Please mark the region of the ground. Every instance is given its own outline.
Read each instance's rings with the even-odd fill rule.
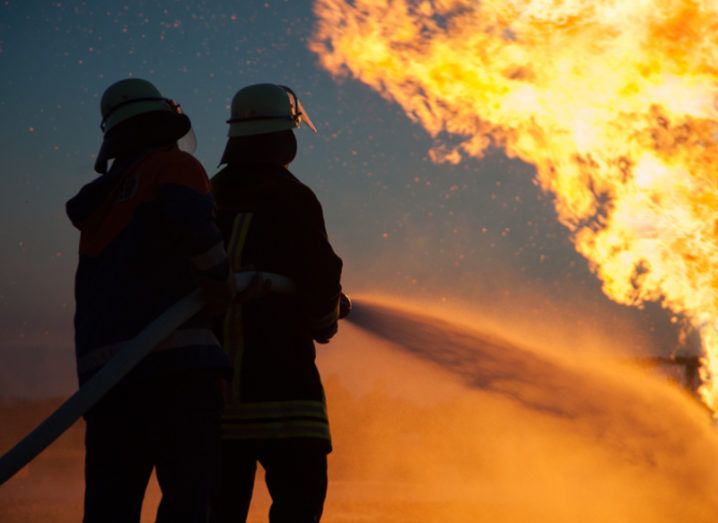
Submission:
[[[324,376],[335,450],[330,456],[330,484],[323,522],[472,523],[576,523],[672,523],[683,521],[714,523],[718,508],[718,435],[704,409],[678,386],[638,369],[600,357],[582,357],[512,344],[465,325],[456,325],[408,311],[377,307],[374,315],[363,316],[363,329],[347,323],[333,343],[319,348],[319,366]],[[0,512],[3,523],[67,523],[80,521],[82,498],[83,427],[80,421],[0,490]],[[0,435],[0,453],[4,451],[54,409],[60,400],[26,401],[0,401],[0,419],[5,420]],[[260,474],[250,522],[266,521],[268,498]],[[159,495],[153,482],[148,491],[143,521],[152,522]]]

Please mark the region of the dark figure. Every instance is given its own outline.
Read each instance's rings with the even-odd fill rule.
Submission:
[[[243,294],[255,296],[242,304],[235,302],[216,330],[235,367],[229,402],[223,418],[222,433],[223,442],[222,483],[212,522],[244,522],[249,508],[257,461],[263,465],[271,498],[270,523],[320,521],[327,487],[327,458],[331,444],[324,393],[315,361],[314,341],[326,344],[337,330],[342,261],[333,251],[327,237],[321,206],[313,192],[286,169],[298,149],[293,131],[303,121],[313,127],[291,89],[269,83],[244,87],[233,99],[228,143],[221,162],[227,165],[212,180],[212,190],[218,207],[217,222],[224,236],[233,271],[255,273],[254,282]]]
[[[79,265],[76,276],[75,336],[78,374],[81,385],[117,353],[124,341],[132,338],[171,305],[200,285],[211,310],[226,308],[235,289],[221,235],[213,220],[214,208],[205,171],[191,155],[178,149],[177,140],[191,132],[190,121],[173,101],[164,98],[150,82],[130,78],[111,85],[103,95],[101,105],[104,139],[95,168],[102,175],[84,187],[67,205],[68,216],[81,232]],[[84,523],[139,522],[146,485],[154,466],[163,495],[157,517],[158,523],[206,522],[219,471],[220,449],[219,431],[223,401],[223,382],[231,376],[231,366],[212,330],[207,312],[188,321],[161,343],[86,415],[86,483]]]

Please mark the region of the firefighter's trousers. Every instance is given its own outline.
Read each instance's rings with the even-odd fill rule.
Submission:
[[[265,469],[265,479],[272,501],[269,514],[269,523],[318,523],[321,517],[327,489],[327,452],[325,443],[299,439],[260,441],[226,440],[222,442],[222,480],[217,501],[213,509],[211,523],[245,523],[248,513],[254,485],[257,462]]]
[[[217,484],[220,462],[219,428],[223,401],[217,373],[204,370],[190,370],[142,382],[121,383],[86,415],[86,456],[85,467],[86,483],[84,523],[139,523],[146,486],[154,466],[162,493],[157,519],[157,523],[204,523],[208,520],[210,503]]]

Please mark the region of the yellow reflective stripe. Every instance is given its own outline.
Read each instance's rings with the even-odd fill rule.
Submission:
[[[242,322],[242,306],[238,303],[234,303],[229,307],[224,320],[224,348],[234,366],[234,378],[232,384],[232,400],[239,399],[241,365],[244,347],[244,336]],[[238,213],[234,219],[233,228],[227,251],[232,271],[236,273],[241,267],[242,263],[241,258],[253,214],[249,213]]]
[[[229,405],[225,410],[224,419],[237,421],[251,419],[264,419],[300,417],[311,417],[326,420],[327,416],[326,405],[320,401],[299,400],[297,401],[273,402],[263,402]]]
[[[223,423],[220,436],[224,439],[267,439],[288,438],[305,437],[326,439],[331,441],[331,437],[328,424],[325,422],[317,422],[301,420],[290,420],[265,423]]]
[[[324,400],[284,400],[282,401],[270,401],[248,402],[240,404],[239,407],[243,409],[245,408],[260,409],[275,409],[285,407],[293,407],[298,406],[310,408],[315,407],[320,408],[325,411],[326,407]]]
[[[227,253],[231,260],[233,272],[236,272],[240,270],[241,266],[241,259],[242,253],[253,215],[252,213],[238,213],[234,219],[233,228],[227,250]]]
[[[260,431],[248,433],[241,430],[228,432],[223,429],[220,438],[226,440],[265,440],[276,439],[299,438],[326,439],[325,440],[331,441],[331,435],[326,431],[294,431],[290,434],[279,433],[272,431]]]

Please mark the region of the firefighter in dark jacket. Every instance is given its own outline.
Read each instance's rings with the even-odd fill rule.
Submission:
[[[327,454],[332,450],[324,393],[316,365],[314,341],[325,344],[336,333],[341,293],[340,276],[343,262],[334,252],[328,240],[321,206],[314,193],[286,168],[296,155],[297,145],[293,130],[303,122],[316,132],[294,93],[287,87],[271,84],[254,84],[239,91],[232,100],[229,139],[221,162],[226,165],[212,180],[212,191],[218,206],[217,217],[233,271],[253,274],[254,300],[232,306],[216,330],[235,368],[222,426],[222,482],[212,522],[245,522],[251,498],[257,462],[266,470],[266,481],[272,500],[270,522],[319,522],[327,489]]]
[[[139,522],[143,497],[153,466],[163,495],[156,518],[159,523],[206,522],[220,467],[220,422],[223,403],[223,381],[231,375],[231,365],[213,332],[207,312],[226,308],[235,290],[221,234],[213,221],[213,204],[206,172],[191,155],[178,149],[177,141],[191,133],[190,121],[173,101],[163,97],[151,82],[128,78],[107,88],[101,102],[103,141],[95,167],[101,176],[85,186],[67,205],[68,216],[81,232],[79,261],[75,287],[76,306],[75,329],[77,368],[81,385],[95,373],[147,324],[199,285],[204,289],[210,309],[186,322],[162,342],[86,415],[86,486],[84,510],[84,523]]]

